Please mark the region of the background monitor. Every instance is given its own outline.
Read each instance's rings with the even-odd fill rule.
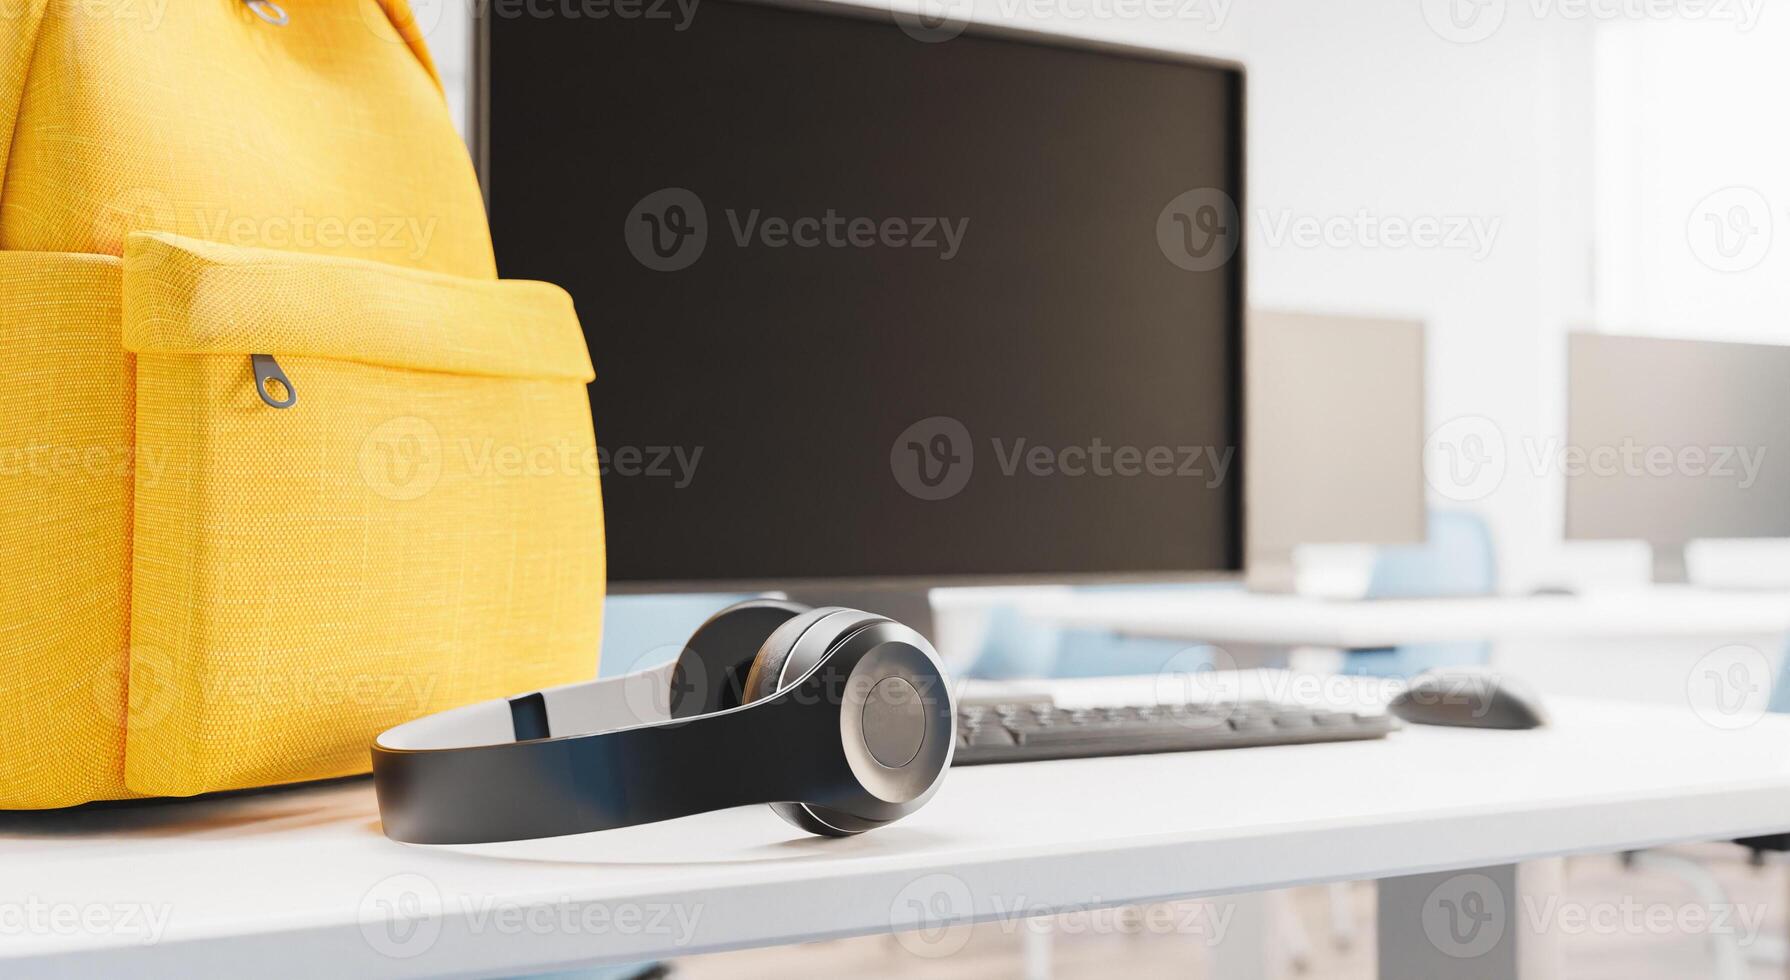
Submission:
[[[1195,576],[1241,570],[1243,74],[1235,65],[975,27],[942,43],[926,43],[884,11],[713,1],[680,26],[650,20],[483,18],[481,155],[501,273],[562,283],[576,299],[598,375],[591,391],[596,437],[610,464],[604,480],[610,577],[624,592],[754,585],[977,582]]]
[[[1568,450],[1564,458],[1567,537],[1575,539],[1633,539],[1653,544],[1655,581],[1685,581],[1683,546],[1697,539],[1790,537],[1790,414],[1783,410],[1784,393],[1790,390],[1790,347],[1783,346],[1576,333],[1568,336]]]
[[[1423,474],[1425,346],[1422,322],[1273,311],[1251,311],[1248,338],[1248,453],[1251,465],[1248,514],[1249,578],[1252,588],[1284,592],[1292,587],[1294,548],[1311,544],[1402,544],[1423,542],[1426,534],[1425,479]]]

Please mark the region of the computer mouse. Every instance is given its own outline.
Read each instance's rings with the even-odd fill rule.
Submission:
[[[1547,724],[1547,715],[1538,696],[1520,680],[1480,667],[1458,667],[1432,670],[1419,675],[1389,703],[1388,710],[1395,716],[1412,724],[1497,729],[1531,729]]]

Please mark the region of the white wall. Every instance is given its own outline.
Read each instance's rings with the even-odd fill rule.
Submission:
[[[1642,22],[1611,24],[1599,32],[1596,83],[1598,114],[1596,150],[1598,252],[1596,325],[1604,329],[1692,338],[1790,343],[1790,250],[1772,247],[1790,225],[1790,127],[1784,126],[1782,100],[1790,91],[1790,20],[1780,11],[1762,11],[1756,23],[1720,21],[1697,24]]]
[[[1489,427],[1506,444],[1502,481],[1431,489],[1432,504],[1472,508],[1489,517],[1498,539],[1507,588],[1523,588],[1551,576],[1561,525],[1560,480],[1526,465],[1523,445],[1561,433],[1565,328],[1591,316],[1591,22],[1496,0],[1464,34],[1432,0],[1339,3],[1334,0],[973,0],[975,19],[1238,59],[1249,68],[1250,291],[1256,307],[1410,316],[1429,322],[1429,428],[1467,416],[1443,435]],[[1481,249],[1391,246],[1358,232],[1357,221],[1473,222],[1492,234]],[[417,0],[445,79],[464,78],[468,0]],[[1307,244],[1289,233],[1301,223],[1325,223],[1334,230],[1331,243]],[[448,5],[443,16],[429,16],[423,3]]]

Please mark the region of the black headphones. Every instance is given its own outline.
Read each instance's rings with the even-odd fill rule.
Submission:
[[[933,795],[951,761],[955,742],[953,697],[938,654],[920,634],[883,616],[837,607],[816,608],[774,600],[753,600],[727,607],[700,626],[675,661],[651,670],[458,708],[389,729],[372,746],[374,781],[386,836],[414,843],[473,843],[546,837],[615,828],[752,803],[767,803],[789,822],[818,835],[847,836],[878,827],[916,810]]]

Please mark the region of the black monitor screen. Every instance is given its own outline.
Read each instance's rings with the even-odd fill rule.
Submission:
[[[1232,66],[891,17],[720,0],[638,5],[629,17],[539,17],[494,3],[486,16],[486,179],[501,274],[560,283],[574,295],[598,375],[590,393],[603,482],[611,578],[623,583],[913,578],[1088,578],[1230,571],[1240,567],[1242,74]]]

